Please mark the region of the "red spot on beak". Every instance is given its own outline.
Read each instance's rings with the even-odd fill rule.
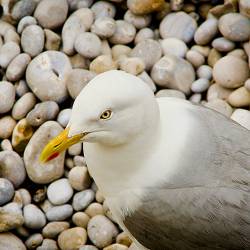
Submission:
[[[46,160],[49,161],[57,157],[59,154],[60,153],[56,152],[52,154],[52,155]]]

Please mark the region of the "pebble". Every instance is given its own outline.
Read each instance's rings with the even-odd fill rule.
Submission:
[[[148,0],[141,2],[143,1],[137,0],[128,0],[127,3],[127,5],[131,12],[137,15],[143,15],[154,12],[155,11],[159,11],[163,8],[164,4],[164,0]]]
[[[13,151],[12,145],[9,139],[3,139],[1,142],[1,147],[3,151]]]
[[[97,57],[91,62],[89,67],[90,71],[95,72],[93,73],[99,74],[110,70],[114,70],[117,69],[117,63],[112,59],[111,55],[101,55]]]
[[[16,20],[20,20],[22,18],[26,16],[30,16],[33,12],[36,6],[36,2],[32,0],[22,0],[22,1],[15,2],[17,3],[13,6],[11,13],[12,18]]]
[[[132,50],[131,48],[125,45],[114,45],[111,50],[112,56],[114,60],[119,60],[119,59],[124,57],[129,56],[129,55]]]
[[[124,16],[124,20],[132,24],[137,29],[141,29],[146,27],[149,26],[149,25],[151,21],[151,15],[137,15],[133,14],[130,10],[127,10]]]
[[[11,110],[12,107],[15,101],[15,90],[14,86],[10,82],[4,81],[0,81],[0,114],[6,113]]]
[[[59,247],[63,250],[78,250],[80,247],[81,246],[85,244],[87,240],[87,234],[85,229],[80,227],[76,227],[65,230],[61,233],[58,238],[58,243]]]
[[[33,93],[31,92],[29,92],[25,94],[19,99],[17,101],[13,107],[12,112],[12,117],[17,120],[19,120],[25,117],[28,112],[34,107],[36,103],[36,99]]]
[[[92,33],[88,32],[83,32],[85,33],[80,33],[76,38],[74,45],[75,49],[78,53],[84,57],[89,58],[91,59],[96,57],[101,54],[101,41],[98,36]]]
[[[208,79],[204,78],[200,78],[198,79],[192,83],[191,88],[191,90],[195,93],[201,93],[207,90],[210,84]]]
[[[250,4],[248,0],[240,0],[239,3],[239,9],[241,14],[246,16],[246,17],[250,18]]]
[[[216,83],[214,84],[212,84],[209,88],[207,92],[207,100],[210,101],[214,99],[218,99],[227,100],[228,96],[232,93],[233,90],[231,89],[225,88],[220,85]]]
[[[57,120],[60,125],[65,128],[67,125],[69,121],[71,115],[72,109],[71,109],[67,108],[69,109],[64,109],[60,111],[58,115]]]
[[[89,238],[93,244],[97,246],[99,248],[103,248],[111,244],[113,244],[112,243],[119,232],[117,228],[108,218],[103,215],[97,215],[92,218],[89,221],[87,230]]]
[[[222,57],[222,54],[220,52],[213,48],[213,49],[210,50],[207,61],[209,66],[211,67],[215,67],[214,66],[218,60],[219,61]]]
[[[25,226],[28,228],[35,229],[39,229],[45,226],[46,222],[46,219],[44,214],[36,205],[32,204],[27,204],[29,205],[24,206],[23,211],[25,223]]]
[[[210,52],[211,51],[210,46],[203,46],[197,45],[193,45],[191,48],[191,50],[197,51],[198,52],[204,56],[204,57],[208,57],[208,56]]]
[[[91,10],[93,11],[95,19],[96,20],[103,17],[109,17],[114,18],[116,13],[116,9],[114,5],[112,3],[105,1],[97,1],[91,6]]]
[[[76,39],[79,34],[89,30],[91,26],[94,21],[94,15],[93,11],[87,8],[81,8],[71,14],[64,24],[62,31],[63,50],[66,54],[70,55],[74,54],[75,49],[74,48],[74,44]]]
[[[177,57],[173,55],[169,55],[162,57],[153,67],[151,72],[151,76],[155,83],[160,86],[166,88],[170,88],[182,91],[183,93],[188,94],[190,93],[191,87],[192,82],[195,80],[195,73],[191,64],[185,60],[181,58]]]
[[[196,93],[194,94],[189,97],[189,101],[193,103],[198,104],[201,102],[202,97],[200,93]]]
[[[214,38],[218,31],[218,20],[214,18],[210,18],[212,19],[208,19],[199,26],[195,33],[194,38],[196,44],[201,45],[205,45],[207,44]]]
[[[172,13],[168,15],[161,21],[159,29],[161,37],[164,38],[168,38],[172,37],[177,38],[184,41],[186,43],[190,42],[193,38],[196,30],[197,28],[197,24],[195,20],[189,15],[184,12],[179,12],[175,13]]]
[[[96,34],[97,35],[101,38],[107,38],[111,37],[114,33],[116,29],[116,23],[114,19],[110,17],[102,17],[97,19],[96,19],[94,23],[91,27],[91,32]]]
[[[49,239],[44,239],[42,243],[36,250],[59,250],[59,249],[55,240]]]
[[[205,106],[210,108],[220,113],[226,115],[224,116],[230,117],[233,112],[233,110],[231,106],[225,101],[220,99],[214,99],[210,101],[205,104]]]
[[[56,222],[50,222],[44,227],[42,231],[42,235],[46,238],[55,238],[62,232],[68,229],[70,226],[69,222],[63,221],[60,221]]]
[[[244,87],[250,91],[250,79],[247,79],[245,82],[244,86],[246,86]],[[0,130],[1,130],[1,129],[0,128]]]
[[[2,139],[6,139],[10,137],[12,133],[14,128],[16,125],[16,121],[10,116],[5,116],[1,118],[0,119],[0,138]]]
[[[136,76],[138,77],[144,81],[154,93],[156,90],[156,86],[155,84],[146,71],[144,71],[138,75]]]
[[[75,166],[77,167],[73,167],[69,172],[68,178],[71,185],[75,190],[80,191],[87,189],[90,186],[91,182],[90,176],[89,176],[87,168],[84,166]]]
[[[8,232],[9,233],[0,233],[0,249],[3,250],[11,250],[9,249],[16,250],[26,250],[26,248],[24,244],[23,244],[21,240],[12,233]]]
[[[39,207],[42,209],[44,213],[47,213],[49,209],[53,208],[54,207],[48,199],[45,199],[41,204],[40,202]]]
[[[229,95],[228,99],[228,103],[232,106],[238,108],[250,106],[250,91],[248,90],[243,86],[235,90]]]
[[[243,109],[235,109],[232,115],[231,114],[231,119],[235,121],[241,125],[249,130],[250,130],[250,111]]]
[[[25,53],[21,53],[12,60],[8,66],[6,72],[6,76],[8,80],[12,81],[16,81],[20,80],[23,76],[28,65],[31,59],[29,55]]]
[[[154,33],[152,29],[145,27],[147,28],[143,28],[138,31],[135,37],[134,42],[136,44],[137,44],[142,41],[149,39],[154,39],[155,34]]]
[[[126,58],[121,59],[119,63],[120,69],[128,73],[135,75],[137,75],[141,73],[145,70],[145,64],[143,60],[141,58],[137,57],[132,57],[128,58],[124,57]]]
[[[90,217],[84,212],[76,212],[72,217],[72,221],[75,225],[86,229],[89,221],[90,219]]]
[[[15,188],[19,187],[24,181],[26,176],[26,173],[23,161],[21,157],[16,152],[12,151],[4,151],[0,152],[0,165],[1,167],[0,176],[7,179],[12,183]]]
[[[92,218],[93,217],[97,215],[104,215],[104,210],[102,205],[96,202],[93,203],[92,203],[85,209],[85,213],[90,217]]]
[[[28,190],[23,188],[16,190],[15,193],[13,200],[13,202],[18,203],[20,207],[27,205],[31,203],[31,196]]]
[[[212,76],[212,68],[210,66],[206,65],[201,65],[197,70],[196,72],[198,77],[200,78],[204,78],[210,80],[211,80]]]
[[[6,203],[11,200],[14,194],[14,188],[12,184],[9,180],[4,178],[0,178],[0,206]]]
[[[29,89],[25,80],[19,80],[19,81],[15,83],[16,96],[17,95],[19,97],[23,96],[25,93],[29,92]]]
[[[69,179],[63,178],[53,182],[48,186],[47,193],[48,198],[51,203],[55,205],[61,205],[66,203],[69,201],[73,194],[73,190],[68,180]]]
[[[78,249],[81,250],[97,250],[99,249],[92,245],[85,245],[83,246],[82,246]]]
[[[45,39],[45,44],[44,46],[46,50],[59,50],[61,42],[61,37],[56,33],[48,29],[44,29]]]
[[[196,68],[197,68],[204,64],[205,63],[205,59],[203,55],[196,51],[190,50],[186,53],[186,59]]]
[[[0,48],[0,66],[3,68],[7,68],[9,64],[16,56],[20,54],[20,49],[19,45],[14,42],[11,41],[6,43]]]
[[[74,166],[86,166],[86,161],[84,157],[85,156],[83,156],[77,155],[79,156],[74,156],[73,158],[73,162]]]
[[[35,127],[39,126],[45,122],[49,120],[51,120],[55,119],[59,111],[59,107],[57,103],[53,101],[47,101],[40,103],[36,104],[34,108],[28,113],[26,117],[27,121],[31,126],[35,126]]]
[[[37,247],[41,244],[43,240],[43,236],[39,233],[34,233],[36,234],[33,234],[30,236],[29,237],[25,242],[25,246],[26,245],[28,249],[37,249]]]
[[[68,154],[72,156],[79,155],[81,154],[82,148],[82,143],[80,142],[81,143],[77,143],[73,145],[68,148]]]
[[[56,51],[47,51],[40,54],[31,61],[28,66],[26,72],[26,78],[28,85],[36,96],[42,101],[55,101],[60,103],[66,99],[67,97],[66,81],[67,77],[71,71],[71,66],[70,62],[68,58],[64,53]],[[50,89],[50,91],[47,90]]]
[[[247,56],[246,52],[242,49],[235,49],[233,50],[226,55],[228,55],[235,56],[246,61],[247,61]]]
[[[219,20],[219,29],[223,36],[228,39],[234,42],[242,42],[248,40],[250,36],[250,19],[245,16],[238,13],[230,13],[223,15]]]
[[[30,25],[34,25],[38,23],[37,22],[36,19],[32,16],[26,16],[22,18],[19,22],[17,27],[17,31],[20,35],[24,29],[28,26]]]
[[[156,97],[173,97],[182,99],[186,99],[185,94],[182,92],[177,90],[171,89],[162,89],[160,90],[156,93]]]
[[[72,205],[66,204],[64,205],[55,206],[47,210],[49,211],[46,212],[46,216],[49,221],[62,221],[66,219],[72,215],[73,211]]]
[[[54,29],[59,27],[63,24],[67,17],[68,9],[68,5],[67,0],[52,0],[54,1],[48,0],[40,0],[38,4],[34,13],[34,17],[38,20],[38,22],[43,28]]]
[[[160,42],[162,49],[164,55],[170,54],[174,55],[178,57],[182,57],[183,58],[185,56],[188,49],[187,45],[181,40],[177,38],[167,38],[160,41]]]
[[[222,86],[228,88],[236,88],[242,86],[249,76],[249,68],[247,63],[243,60],[234,56],[226,56],[217,61],[218,62],[214,65],[213,72],[213,76],[215,81]]]
[[[150,70],[161,57],[162,55],[162,51],[161,46],[158,42],[154,40],[148,39],[149,40],[145,40],[139,43],[134,47],[130,53],[130,56],[133,57],[137,57],[141,58],[144,62],[145,64],[146,70]]]
[[[90,62],[90,60],[86,58],[85,58],[79,54],[76,54],[70,57],[69,58],[73,69],[77,68],[84,69],[88,69]]]
[[[4,38],[5,43],[13,41],[11,42],[14,42],[19,45],[20,41],[20,37],[18,33],[15,31],[11,29],[10,29],[5,33]]]
[[[105,250],[128,250],[128,247],[121,244],[116,243],[114,244],[113,244],[102,249]]]
[[[116,241],[118,243],[124,245],[128,247],[132,244],[132,240],[131,240],[126,232],[121,232],[118,236],[117,234]]]
[[[79,211],[84,209],[94,200],[95,196],[95,194],[93,190],[92,189],[88,189],[76,193],[73,197],[73,201],[72,203],[74,210]]]
[[[222,52],[227,52],[231,51],[235,48],[235,44],[231,41],[223,37],[219,37],[219,38],[214,39],[212,43],[213,48],[214,48],[219,51]]]
[[[68,0],[69,7],[71,11],[72,11],[82,8],[88,8],[92,5],[94,0]]]
[[[61,153],[58,157],[46,163],[40,163],[39,158],[42,149],[48,142],[62,131],[62,127],[58,123],[54,121],[47,121],[39,127],[40,128],[36,131],[26,147],[24,153],[24,160],[27,173],[29,177],[33,182],[43,184],[49,183],[59,178],[63,175],[64,161],[64,157],[65,153]]]

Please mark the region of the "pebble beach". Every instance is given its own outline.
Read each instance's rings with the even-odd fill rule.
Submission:
[[[56,158],[46,163],[40,163],[39,157],[43,147],[66,127],[70,117],[73,102],[83,88],[98,74],[115,69],[123,70],[142,79],[157,97],[172,97],[186,99],[219,112],[250,130],[250,0],[107,0],[0,0],[0,250],[23,250],[27,249],[48,250],[139,250],[126,233],[121,230],[112,215],[101,192],[92,179],[85,161],[82,143],[75,144]]]

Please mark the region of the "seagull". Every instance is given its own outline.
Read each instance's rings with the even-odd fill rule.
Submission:
[[[113,70],[97,75],[80,93],[73,105],[71,118],[65,130],[46,145],[39,158],[43,162],[50,161],[73,144],[83,141],[84,153],[88,167],[90,173],[105,198],[113,216],[122,229],[130,235],[139,249],[164,250],[225,250],[250,249],[250,131],[217,112],[185,100],[169,97],[156,98],[150,88],[140,78],[121,71]]]

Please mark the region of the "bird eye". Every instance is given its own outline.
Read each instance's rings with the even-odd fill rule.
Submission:
[[[112,111],[110,110],[106,110],[101,114],[100,119],[105,120],[109,119],[111,117],[112,113]]]

